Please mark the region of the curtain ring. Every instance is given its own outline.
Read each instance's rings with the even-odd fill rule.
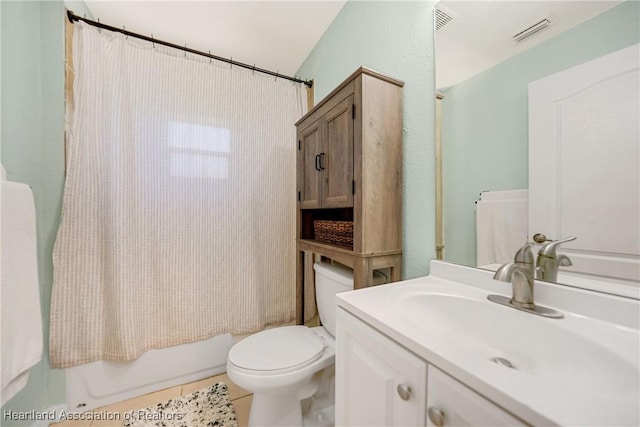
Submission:
[[[255,71],[256,67],[254,63],[253,67],[252,74],[255,74]]]
[[[187,46],[185,42],[184,49],[185,47],[184,54],[185,59],[187,55]]]
[[[152,46],[155,50],[155,44],[153,40],[154,39],[153,34],[154,33],[151,33],[152,45]]]
[[[274,80],[275,81],[276,81],[279,75],[279,69],[276,73]]]
[[[128,34],[125,34],[125,40],[128,40]],[[126,27],[127,26],[123,25],[123,31],[126,31]]]
[[[209,55],[209,59],[210,59],[209,63],[212,64],[211,52],[210,50],[208,51]]]
[[[230,60],[230,67],[232,70],[233,66],[233,57],[231,57]]]

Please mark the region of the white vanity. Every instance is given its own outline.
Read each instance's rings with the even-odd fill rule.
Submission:
[[[336,426],[400,426],[481,425],[502,426],[531,425],[570,425],[591,426],[640,425],[640,300],[540,282],[535,285],[535,302],[564,313],[563,319],[550,319],[487,301],[489,294],[511,296],[511,284],[492,280],[493,273],[433,260],[430,276],[337,295]]]

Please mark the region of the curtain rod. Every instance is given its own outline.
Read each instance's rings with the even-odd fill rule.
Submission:
[[[67,10],[67,17],[72,24],[77,21],[81,21],[93,26],[111,31],[116,32],[132,37],[155,43],[212,59],[224,62],[236,66],[266,74],[291,81],[304,84],[310,88],[314,85],[312,80],[307,81],[281,74],[268,70],[229,59],[193,49],[182,46],[125,30],[126,29],[111,26],[76,15],[71,10]]]

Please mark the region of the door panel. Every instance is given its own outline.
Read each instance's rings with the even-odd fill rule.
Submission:
[[[553,240],[573,235],[577,236],[577,240],[563,245],[559,250],[569,256],[573,264],[566,271],[637,281],[640,277],[640,158],[639,58],[640,45],[635,45],[531,83],[529,87],[529,174],[530,200],[529,237],[541,232]]]
[[[319,208],[321,205],[321,174],[316,167],[318,162],[317,157],[321,151],[321,134],[320,119],[301,131],[299,138],[301,142],[301,146],[298,154],[301,158],[303,166],[299,185],[301,208]]]
[[[390,427],[403,426],[424,426],[427,380],[427,363],[343,310],[338,307],[336,336],[337,342],[336,367],[336,426],[386,426]],[[403,399],[399,394],[398,387],[405,387],[408,393]]]
[[[352,115],[353,101],[353,96],[349,96],[325,114],[324,132],[325,140],[322,158],[323,176],[322,190],[323,208],[353,207],[353,193],[352,189],[353,173],[353,119]]]

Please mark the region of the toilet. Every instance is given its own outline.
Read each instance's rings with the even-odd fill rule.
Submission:
[[[304,326],[285,326],[266,330],[247,337],[233,346],[229,353],[227,363],[227,374],[235,384],[253,393],[253,397],[248,426],[303,426],[303,421],[301,401],[310,397],[316,392],[319,382],[317,373],[334,364],[335,348],[335,294],[353,289],[353,272],[344,266],[316,262],[314,266],[315,274],[316,298],[320,318],[323,326],[311,328]]]

